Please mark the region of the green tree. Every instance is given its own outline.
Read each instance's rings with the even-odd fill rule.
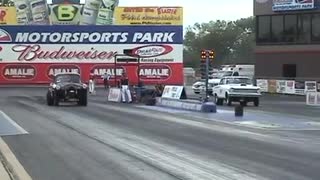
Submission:
[[[254,61],[253,53],[255,33],[255,21],[254,17],[248,17],[250,18],[245,18],[234,21],[221,21],[219,20],[201,24],[197,23],[195,25],[187,27],[184,39],[184,56],[185,66],[194,67],[198,67],[200,62],[199,60],[200,54],[201,49],[214,49],[216,52],[216,58],[213,64],[218,65],[232,63],[253,63]]]

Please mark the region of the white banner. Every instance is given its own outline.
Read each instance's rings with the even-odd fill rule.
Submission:
[[[277,93],[285,93],[286,91],[286,81],[282,80],[277,80]]]
[[[168,45],[164,46],[152,45],[144,46],[146,45],[132,44],[92,44],[94,45],[86,44],[77,45],[75,44],[19,44],[20,45],[12,44],[1,44],[2,50],[0,54],[0,63],[70,63],[114,63],[114,55],[118,54],[122,54],[124,49],[134,49],[137,54],[145,57],[140,59],[141,63],[183,63],[183,57],[182,53],[183,49],[183,45]],[[166,51],[165,48],[169,48],[173,50],[168,52],[159,54],[159,51],[163,52]]]
[[[110,88],[109,91],[108,97],[108,101],[113,102],[121,102],[121,89],[119,88]]]
[[[317,92],[317,82],[315,81],[306,81],[305,84],[305,92]]]
[[[295,81],[286,81],[286,85],[285,92],[287,94],[295,94],[296,93],[295,88]]]
[[[320,106],[320,93],[318,92],[307,92],[306,97],[306,103],[307,105],[316,106]]]
[[[162,98],[175,99],[180,99],[182,95],[182,93],[184,89],[184,87],[182,86],[165,86],[165,87],[163,91]]]
[[[268,92],[268,80],[260,79],[258,79],[257,82],[257,86],[260,87],[261,92]]]

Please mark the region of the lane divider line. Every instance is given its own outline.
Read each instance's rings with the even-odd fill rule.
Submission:
[[[0,111],[0,114],[8,121],[16,128],[23,134],[29,134],[27,131],[20,126],[13,120],[5,113],[2,111]]]
[[[0,140],[0,155],[3,159],[6,167],[11,174],[15,180],[32,180],[31,176],[29,175],[21,164],[16,157],[9,147],[1,137]]]

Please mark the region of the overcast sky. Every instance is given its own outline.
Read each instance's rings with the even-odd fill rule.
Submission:
[[[196,22],[208,22],[211,20],[215,20],[219,19],[224,20],[235,20],[240,18],[252,16],[253,14],[253,0],[119,0],[119,6],[180,6],[184,7],[184,26],[192,25]]]

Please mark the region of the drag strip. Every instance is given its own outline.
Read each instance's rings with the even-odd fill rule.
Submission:
[[[302,134],[283,131],[268,131],[261,129],[254,129],[211,121],[200,117],[195,118],[186,114],[171,114],[137,107],[133,105],[108,103],[97,96],[90,96],[89,107],[82,107],[64,104],[58,107],[49,107],[45,105],[45,100],[40,91],[24,95],[11,96],[1,100],[3,111],[30,134],[26,136],[9,136],[4,139],[28,172],[35,179],[56,179],[67,180],[71,179],[82,180],[90,179],[94,180],[107,179],[117,180],[128,179],[138,180],[151,179],[160,180],[183,179],[206,180],[219,179],[223,180],[228,179],[288,179],[293,180],[310,179],[317,179],[319,175],[318,170],[320,166],[319,140],[317,133],[308,135],[308,140]]]

